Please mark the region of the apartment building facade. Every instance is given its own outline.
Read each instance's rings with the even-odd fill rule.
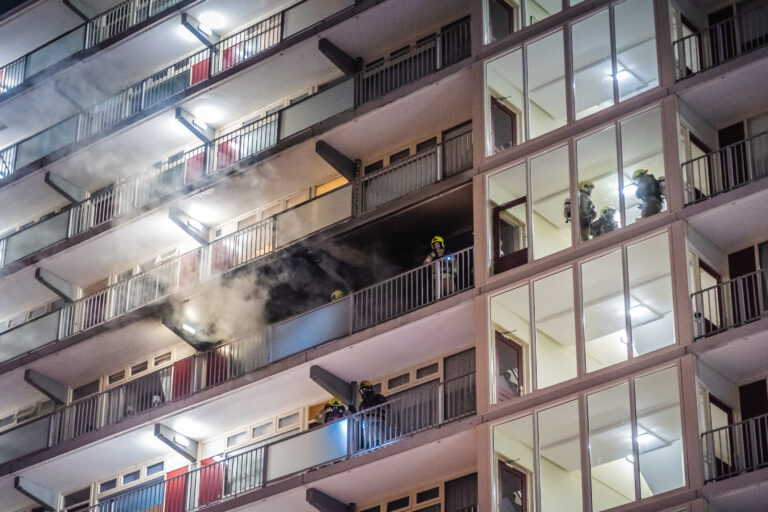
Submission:
[[[65,511],[114,512],[269,511],[582,511],[751,512],[768,507],[768,274],[768,96],[768,4],[754,0],[301,0],[297,1],[183,0],[76,1],[32,0],[0,17],[0,389],[0,512]],[[367,379],[387,402],[361,411],[359,387]],[[333,397],[351,407],[342,418],[324,422],[324,405]]]

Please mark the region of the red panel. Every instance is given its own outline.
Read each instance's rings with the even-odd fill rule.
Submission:
[[[212,253],[212,273],[218,273],[226,271],[230,268],[230,251],[228,246],[222,242],[214,243]]]
[[[185,184],[189,184],[202,178],[205,159],[205,152],[202,152],[191,157],[186,160],[185,180]]]
[[[172,397],[173,400],[186,396],[191,392],[192,376],[192,366],[193,358],[189,357],[174,363],[173,370]]]
[[[237,161],[238,152],[239,146],[238,148],[239,137],[235,137],[223,142],[218,145],[217,152],[217,169],[221,169]]]
[[[212,351],[214,352],[209,352],[206,358],[206,382],[207,386],[212,386],[224,381],[228,378],[228,374],[229,360],[228,356],[218,351]]]
[[[222,70],[227,69],[237,64],[243,60],[241,50],[243,46],[243,42],[241,41],[230,47],[222,51]]]
[[[213,457],[201,461],[200,476],[199,501],[200,506],[205,505],[220,500],[222,496],[223,480],[223,469],[222,464],[216,464]]]
[[[191,284],[197,283],[199,279],[199,252],[193,252],[182,257],[180,261],[180,265],[179,286],[182,288]]]
[[[187,476],[186,478],[187,467],[185,466],[166,474],[165,497],[164,501],[165,505],[164,512],[183,512],[186,510],[185,503]]]
[[[208,78],[210,65],[209,64],[210,61],[207,57],[206,59],[193,65],[191,72],[191,84],[189,85],[194,85]]]
[[[3,81],[3,77],[5,70],[6,69],[0,69],[0,85],[2,85]]]

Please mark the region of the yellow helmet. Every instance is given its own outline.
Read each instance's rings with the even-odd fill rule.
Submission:
[[[443,237],[439,236],[435,236],[431,239],[430,246],[431,247],[437,242],[439,242],[443,248],[444,246],[445,248],[445,243]]]
[[[368,380],[364,380],[360,382],[360,388],[373,388],[373,387],[372,383]]]
[[[334,397],[329,400],[326,405],[333,407],[343,407],[343,405],[341,401]]]
[[[636,170],[635,170],[632,176],[633,181],[638,179],[641,175],[648,173],[648,170],[646,169],[638,169]]]
[[[612,217],[616,212],[616,209],[612,206],[609,205],[604,207],[601,210],[601,215],[604,216],[608,215]],[[608,213],[611,212],[610,214]]]
[[[580,182],[579,181],[578,188],[579,190],[583,190],[587,188],[591,189],[590,190],[595,188],[595,187],[594,183],[590,180],[584,180]]]
[[[338,289],[333,291],[330,297],[331,301],[335,301],[341,299],[344,295],[343,291]]]

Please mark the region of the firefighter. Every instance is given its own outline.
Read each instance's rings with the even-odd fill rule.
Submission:
[[[345,295],[343,291],[339,289],[337,289],[332,292],[330,296],[330,302],[335,302],[341,300]]]
[[[323,423],[326,424],[342,418],[346,415],[346,408],[337,398],[333,398],[324,405],[323,412]]]
[[[590,228],[596,217],[596,208],[591,197],[591,192],[595,187],[592,181],[586,180],[580,182],[578,186],[579,198],[578,208],[580,232],[582,241],[588,241],[591,237],[591,233]]]
[[[386,398],[381,394],[376,392],[371,382],[367,380],[363,380],[360,384],[359,391],[361,398],[359,409],[361,412],[361,427],[360,432],[361,436],[359,446],[363,449],[368,449],[380,445],[385,441],[384,436],[386,424],[386,412],[382,406],[387,402]],[[365,410],[369,410],[366,414]]]
[[[426,265],[439,260],[439,263],[434,266],[432,270],[433,274],[433,285],[434,295],[437,299],[449,295],[455,291],[456,286],[457,269],[453,258],[446,250],[444,239],[440,236],[434,236],[430,243],[431,250],[424,260],[424,265]]]
[[[615,219],[616,210],[613,206],[608,206],[602,207],[600,216],[590,227],[590,231],[593,238],[597,237],[614,230],[619,227]]]
[[[662,187],[662,180],[657,180],[654,175],[649,173],[647,169],[637,169],[633,174],[632,180],[636,186],[635,196],[643,202],[639,207],[641,211],[641,217],[646,218],[661,212],[664,198]]]

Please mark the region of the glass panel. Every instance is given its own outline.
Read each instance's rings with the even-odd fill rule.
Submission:
[[[629,394],[629,383],[623,384],[589,395],[587,399],[589,428],[590,472],[593,510],[597,512],[635,501],[634,472]]]
[[[675,343],[674,319],[669,244],[667,232],[631,245],[627,249],[627,258],[629,281],[631,325],[634,355],[641,355]]]
[[[571,246],[571,236],[570,227],[563,213],[563,199],[569,197],[569,176],[568,147],[564,146],[532,159],[530,163],[532,204],[533,212],[533,256],[537,259],[554,253]]]
[[[506,511],[524,512],[529,510],[529,497],[533,497],[533,431],[532,416],[529,415],[494,427],[493,438],[495,457],[498,461],[497,471],[498,485],[498,511]]]
[[[538,414],[539,448],[539,473],[541,493],[541,512],[561,512],[565,510],[581,510],[582,495],[581,490],[581,459],[579,431],[579,415],[578,404],[576,400],[537,413]]]
[[[653,0],[627,0],[618,4],[614,8],[617,60],[617,71],[616,75],[619,91],[619,101],[623,101],[658,85],[658,75]]]
[[[526,46],[528,69],[528,85],[529,101],[528,105],[529,123],[529,135],[532,139],[566,124],[565,73],[563,38],[563,34],[561,30]]]
[[[637,438],[641,484],[641,497],[645,498],[681,487],[685,484],[679,396],[678,373],[677,366],[639,378],[635,381],[637,428]]]
[[[568,269],[534,282],[534,316],[536,352],[537,390],[576,377],[577,372],[575,340],[575,319],[573,305],[574,295],[572,270]]]
[[[496,374],[496,402],[500,402],[520,395],[530,388],[530,338],[529,287],[526,285],[506,292],[491,299],[491,315],[494,332],[492,342],[494,347]]]
[[[624,194],[626,223],[631,224],[639,218],[649,217],[665,210],[665,170],[664,166],[660,108],[655,108],[621,122],[622,154],[622,163],[624,175]]]
[[[124,485],[136,481],[140,478],[140,470],[136,470],[136,471],[123,475],[123,483]]]
[[[519,24],[518,18],[520,9],[514,3],[503,0],[488,0],[488,10],[490,35],[490,41],[485,41],[488,43],[505,37],[516,31]]]
[[[585,117],[613,105],[613,92],[609,16],[606,10],[573,25],[572,32],[574,79],[573,85],[574,91],[576,120]]]
[[[562,3],[561,0],[526,0],[526,26],[532,25],[548,17],[561,11],[562,7]]]
[[[488,116],[486,124],[487,136],[486,151],[488,155],[504,150],[519,143],[524,140],[523,120],[524,116],[523,76],[522,69],[522,50],[519,49],[488,62],[486,66],[486,109]]]
[[[146,475],[149,476],[160,472],[163,471],[164,467],[164,462],[160,462],[152,465],[147,466],[146,471]]]
[[[615,127],[611,126],[577,141],[577,157],[579,188],[578,218],[582,242],[614,230],[620,227],[617,160]]]
[[[495,174],[489,178],[489,191],[491,211],[491,235],[494,240],[493,249],[493,273],[499,273],[528,262],[528,242],[526,184],[526,164],[520,164],[512,168]]]
[[[586,368],[588,372],[597,370],[626,360],[628,356],[623,279],[623,270],[621,249],[581,264],[582,288],[582,303],[584,319],[584,331],[586,362]]]

